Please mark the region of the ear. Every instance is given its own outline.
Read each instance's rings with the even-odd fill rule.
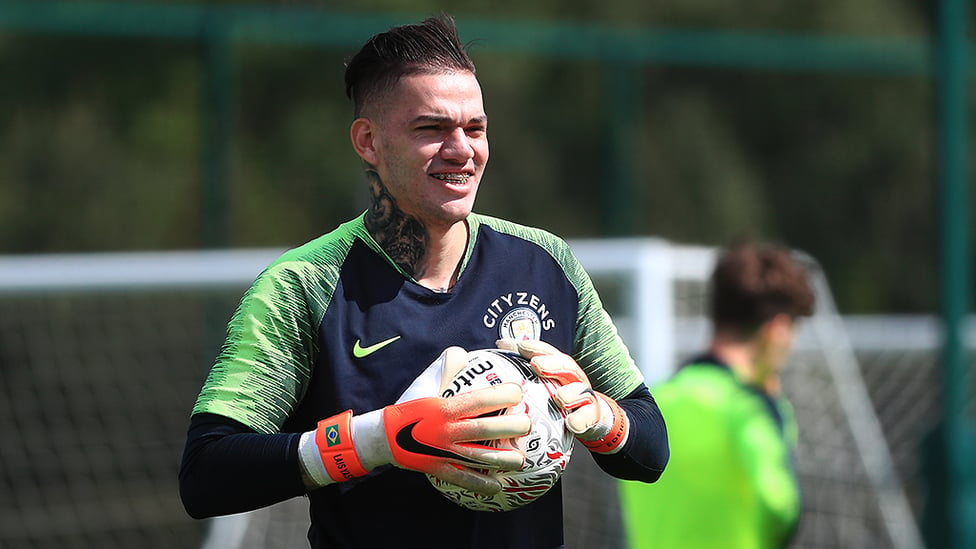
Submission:
[[[760,328],[760,337],[768,344],[782,345],[791,342],[793,322],[790,316],[785,314],[777,314],[763,324]]]
[[[350,136],[352,144],[357,154],[367,163],[371,165],[376,165],[378,156],[376,149],[376,137],[375,128],[372,122],[366,118],[358,118],[352,122],[350,129]]]
[[[753,381],[771,394],[779,393],[779,373],[784,365],[792,345],[793,333],[793,319],[787,314],[778,314],[761,325],[758,333],[755,354],[753,358],[755,379]]]
[[[789,315],[785,314],[778,314],[772,320],[771,318],[772,329],[776,334],[777,337],[791,339],[792,337],[794,320]]]

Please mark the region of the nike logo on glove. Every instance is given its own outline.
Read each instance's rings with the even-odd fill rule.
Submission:
[[[439,458],[450,459],[458,462],[481,466],[485,465],[477,461],[447,450],[426,444],[416,439],[413,435],[413,431],[419,421],[403,426],[397,433],[395,439],[398,446],[403,450],[411,453]]]
[[[355,358],[359,359],[364,358],[390,344],[402,337],[398,335],[375,344],[364,347],[361,346],[361,341],[357,339],[353,347],[352,353]]]

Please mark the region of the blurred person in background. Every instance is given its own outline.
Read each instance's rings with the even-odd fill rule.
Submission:
[[[787,547],[800,518],[801,500],[792,457],[797,443],[797,425],[790,403],[782,393],[780,375],[791,348],[797,319],[814,313],[814,296],[805,267],[785,248],[743,240],[721,254],[710,278],[710,318],[712,329],[710,344],[703,354],[679,368],[672,377],[652,389],[668,425],[671,457],[667,470],[653,486],[620,482],[622,509],[630,549],[754,549]]]
[[[180,493],[187,512],[195,518],[241,513],[300,496],[309,497],[311,521],[308,537],[313,548],[554,549],[563,545],[563,508],[559,483],[530,504],[508,512],[476,512],[459,507],[434,489],[424,473],[480,493],[496,494],[502,487],[490,470],[519,470],[523,454],[471,441],[517,438],[530,430],[526,413],[487,414],[518,405],[523,395],[518,384],[505,383],[448,398],[404,396],[430,368],[466,366],[465,350],[490,348],[506,340],[542,375],[556,380],[570,431],[604,471],[616,477],[653,483],[668,460],[667,435],[660,412],[588,277],[563,240],[545,231],[474,213],[472,209],[488,156],[487,119],[475,68],[459,40],[453,19],[443,15],[374,35],[346,65],[346,89],[355,106],[349,136],[365,170],[372,202],[367,211],[331,232],[286,253],[263,272],[246,293],[228,327],[227,339],[192,410],[180,475]]]

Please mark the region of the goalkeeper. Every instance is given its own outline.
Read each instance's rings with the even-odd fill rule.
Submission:
[[[797,317],[813,314],[814,297],[803,267],[785,249],[742,242],[721,256],[711,278],[711,317],[714,332],[707,352],[678,370],[674,377],[653,389],[670,429],[671,458],[667,471],[653,488],[629,482],[619,483],[630,549],[754,549],[787,547],[800,515],[800,494],[792,460],[798,429],[789,403],[780,390],[780,373],[791,347]]]
[[[227,337],[192,410],[180,474],[181,497],[189,515],[198,518],[241,513],[307,494],[312,519],[308,537],[312,548],[377,548],[381,547],[554,549],[563,545],[562,493],[558,484],[532,504],[504,513],[478,513],[457,506],[431,487],[424,472],[487,495],[501,489],[492,471],[520,469],[524,455],[475,442],[521,436],[530,428],[525,414],[487,417],[522,400],[520,387],[504,384],[446,399],[415,391],[429,365],[449,377],[466,355],[451,346],[471,350],[502,345],[529,357],[538,372],[559,382],[558,401],[569,413],[568,426],[607,474],[650,483],[658,479],[668,459],[667,435],[660,412],[587,276],[563,240],[547,232],[471,212],[488,157],[487,119],[474,66],[461,45],[452,18],[443,16],[389,30],[371,38],[347,64],[344,83],[355,108],[349,138],[364,167],[371,200],[366,212],[316,239],[284,254],[255,279],[228,325]]]

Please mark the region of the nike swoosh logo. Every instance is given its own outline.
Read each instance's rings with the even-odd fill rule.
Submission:
[[[413,430],[420,421],[420,420],[400,428],[395,437],[395,441],[401,449],[411,453],[444,459],[449,459],[459,463],[463,463],[475,466],[483,466],[484,464],[480,462],[441,448],[431,446],[416,439],[413,434]]]
[[[364,358],[390,344],[401,338],[399,335],[366,347],[361,347],[361,341],[357,339],[353,347],[353,356],[358,359]]]

